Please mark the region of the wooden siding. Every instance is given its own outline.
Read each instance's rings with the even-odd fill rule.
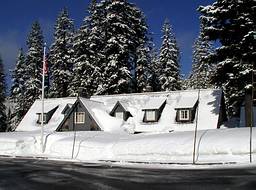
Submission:
[[[64,131],[98,131],[102,130],[100,128],[92,117],[88,111],[80,101],[79,101],[75,103],[71,109],[73,110],[70,112],[69,113],[61,124],[58,128],[57,131],[63,132]],[[76,124],[74,121],[75,112],[84,112],[85,114],[85,122],[82,124]]]

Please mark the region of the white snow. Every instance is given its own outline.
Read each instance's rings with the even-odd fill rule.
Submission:
[[[53,131],[57,128],[64,118],[64,114],[60,114],[66,106],[68,104],[74,104],[77,99],[78,98],[58,98],[54,99],[46,99],[44,103],[44,109],[44,113],[46,113],[51,110],[57,107],[59,108],[55,111],[50,120],[49,123],[48,123],[44,125],[44,129],[47,131]],[[37,131],[41,130],[40,126],[41,126],[38,122],[37,124],[38,116],[36,113],[41,113],[42,109],[42,104],[41,100],[37,99],[31,107],[18,126],[16,130],[17,131]]]
[[[107,109],[108,110],[112,110],[115,105],[118,101],[125,102],[126,109],[130,112],[133,117],[130,117],[122,126],[126,128],[131,131],[140,132],[157,132],[180,131],[193,131],[197,123],[198,130],[211,129],[216,129],[218,125],[222,92],[219,90],[206,89],[208,90],[201,90],[199,95],[198,114],[198,122],[194,121],[193,123],[188,123],[184,124],[176,122],[176,108],[183,107],[193,107],[198,99],[198,90],[191,90],[170,92],[152,93],[136,94],[128,95],[108,96],[94,96],[90,99],[93,100],[103,102]],[[159,108],[159,105],[163,103],[164,100],[166,103],[160,118],[158,122],[152,123],[143,123],[144,111],[145,107],[149,109],[153,109],[153,107]]]
[[[186,96],[181,97],[178,101],[176,106],[175,107],[176,109],[187,108],[193,108],[195,105],[198,99],[198,97],[194,96]]]
[[[158,109],[163,105],[166,100],[167,99],[161,98],[157,97],[159,98],[153,98],[149,100],[151,101],[148,101],[143,107],[142,105],[142,110],[154,110]]]
[[[0,133],[0,155],[45,157],[51,159],[70,159],[74,161],[94,162],[103,161],[132,162],[167,163],[192,163],[193,155],[194,131],[168,133],[150,134],[131,135],[123,133],[110,133],[102,132],[53,132],[44,134],[45,144],[45,148],[44,153],[41,153],[40,144],[40,132],[24,132]],[[196,150],[196,163],[226,163],[235,162],[240,164],[249,163],[249,128],[235,128],[231,129],[219,129],[198,131],[197,135]],[[252,148],[253,156],[253,160],[256,160],[256,130],[253,128],[253,144]],[[74,144],[74,139],[76,140]]]

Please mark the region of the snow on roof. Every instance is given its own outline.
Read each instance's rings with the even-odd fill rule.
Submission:
[[[177,111],[176,108],[184,105],[189,106],[193,105],[197,101],[198,97],[198,90],[185,90],[183,91],[159,92],[135,94],[108,95],[106,96],[92,96],[91,99],[92,100],[103,102],[107,109],[111,110],[117,101],[126,102],[128,109],[132,115],[124,124],[128,128],[133,130],[136,132],[165,132],[174,130],[179,131],[189,131],[194,130],[196,124],[194,119],[194,123],[186,123],[182,124],[176,122],[176,115]],[[209,129],[216,129],[218,125],[222,92],[221,90],[215,89],[207,89],[203,90],[200,90],[200,94],[198,107],[198,130]],[[165,107],[162,112],[161,116],[158,122],[152,123],[144,123],[143,120],[144,115],[143,108],[155,101],[159,104],[163,100],[167,100]]]
[[[156,98],[152,99],[145,104],[142,108],[142,110],[156,110],[160,108],[164,103],[166,100],[166,98]]]
[[[44,113],[47,113],[51,111],[57,107],[59,106],[57,104],[56,107],[51,106],[53,105],[47,104],[49,105],[45,105],[44,108]],[[35,114],[41,114],[42,112],[42,105],[40,110],[37,111],[40,111]]]
[[[198,100],[198,97],[196,96],[182,96],[178,101],[176,106],[175,107],[176,109],[187,108],[193,108]]]
[[[82,103],[86,108],[100,128],[105,131],[123,131],[123,129],[121,127],[123,123],[124,122],[120,119],[113,117],[110,116],[106,107],[102,102],[94,101],[89,99],[83,98],[79,98]]]
[[[62,114],[61,113],[68,103],[69,104],[74,104],[77,99],[78,98],[55,98],[51,99],[45,99],[44,104],[44,106],[45,114],[47,110],[51,110],[57,107],[58,107],[47,124],[44,125],[44,129],[47,131],[53,131],[57,128],[64,118],[64,115]],[[41,125],[37,123],[38,117],[37,113],[41,113],[42,106],[42,102],[38,98],[33,104],[16,129],[16,131],[34,131],[41,130]]]

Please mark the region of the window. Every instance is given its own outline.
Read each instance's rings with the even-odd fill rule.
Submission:
[[[190,117],[190,114],[189,110],[180,110],[179,113],[179,120],[182,121],[189,121]]]
[[[38,115],[38,123],[41,123],[42,119],[41,115],[42,115],[42,114],[39,114]],[[43,115],[43,123],[46,123],[46,114],[43,114]]]
[[[145,111],[145,121],[156,121],[156,115],[154,110],[149,110]]]
[[[75,112],[75,124],[84,124],[85,122],[85,112]]]
[[[116,118],[124,119],[124,113],[122,112],[116,112],[115,115]]]

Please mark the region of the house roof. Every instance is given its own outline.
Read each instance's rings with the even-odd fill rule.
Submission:
[[[127,120],[125,125],[134,129],[135,132],[163,132],[175,130],[178,131],[189,131],[195,129],[195,122],[193,123],[180,124],[176,122],[176,118],[177,108],[182,107],[193,107],[198,99],[198,90],[185,90],[183,91],[160,92],[152,93],[130,94],[113,95],[101,96],[92,96],[91,99],[98,101],[103,102],[107,109],[111,110],[117,101],[126,102],[128,106],[127,110],[128,109],[133,116]],[[222,91],[217,89],[207,89],[203,90],[200,90],[198,106],[198,130],[209,129],[216,129],[218,125],[222,93]],[[144,115],[143,109],[148,108],[159,108],[159,105],[166,99],[166,104],[163,110],[160,118],[157,123],[143,123],[143,119]]]
[[[44,104],[45,110],[51,110],[57,107],[58,107],[47,124],[44,125],[44,130],[49,131],[53,131],[57,128],[64,118],[64,115],[62,114],[61,113],[68,103],[69,104],[74,104],[77,98],[53,98],[51,99],[45,99]],[[35,113],[41,113],[42,106],[41,108],[42,103],[41,100],[37,99],[33,104],[16,129],[16,131],[34,131],[41,130],[40,125],[41,127],[41,125],[37,123],[38,117],[39,116]]]
[[[58,105],[55,107],[54,107],[50,104],[46,104],[48,105],[44,105],[44,113],[47,113],[57,108],[58,106]],[[41,110],[38,110],[40,111],[35,114],[41,114],[42,112],[41,113],[42,107],[41,105]]]
[[[160,109],[161,106],[165,103],[167,98],[154,98],[152,99],[146,103],[146,104],[142,106],[142,110],[155,110]]]
[[[198,100],[198,96],[191,96],[187,95],[189,96],[183,96],[178,100],[176,105],[175,107],[176,109],[193,108]]]

